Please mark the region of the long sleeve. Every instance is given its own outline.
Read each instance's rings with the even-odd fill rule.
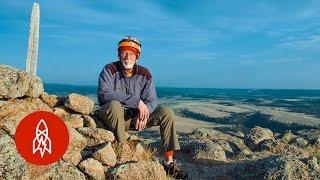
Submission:
[[[140,97],[136,96],[128,95],[124,93],[115,91],[114,88],[113,80],[111,72],[106,68],[104,68],[100,74],[99,76],[98,85],[98,97],[99,105],[106,104],[104,103],[109,102],[113,100],[116,100],[120,102],[126,106],[129,107],[133,108],[137,108],[140,100]]]
[[[142,101],[145,103],[148,109],[150,114],[152,113],[157,106],[158,102],[155,88],[151,77],[147,82],[145,86],[142,91],[141,96]]]

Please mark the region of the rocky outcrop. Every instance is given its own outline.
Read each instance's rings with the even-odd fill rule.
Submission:
[[[252,150],[255,150],[259,148],[259,143],[265,140],[272,139],[274,138],[273,132],[269,129],[265,128],[263,128],[256,126],[257,127],[252,128],[249,133],[245,136],[244,141],[248,147]]]
[[[0,176],[4,179],[17,179],[22,178],[27,168],[27,166],[24,159],[21,158],[21,157],[16,150],[14,141],[10,136],[5,133],[0,131]]]
[[[59,97],[55,95],[49,95],[49,94],[45,92],[41,94],[40,94],[39,98],[51,108],[55,108],[54,107],[63,105],[66,98],[64,97]]]
[[[119,166],[133,161],[138,162],[145,160],[144,165],[150,163],[151,166],[147,168],[143,165],[135,167],[135,169],[141,171],[145,169],[154,171],[150,177],[164,177],[156,174],[163,171],[162,166],[153,166],[154,156],[142,146],[134,141],[128,143],[121,152],[116,148],[121,146],[115,140],[114,134],[110,131],[106,130],[99,118],[92,113],[94,104],[94,101],[88,97],[77,94],[71,94],[66,98],[48,94],[43,91],[43,86],[40,79],[10,67],[0,65],[0,159],[0,179],[31,179],[35,178],[42,179],[104,179],[109,176],[110,171]],[[44,166],[38,166],[27,163],[17,152],[13,138],[18,124],[26,115],[39,110],[44,111],[52,112],[63,119],[68,128],[69,136],[69,144],[65,154],[58,162]],[[148,173],[140,176],[143,177],[148,177]],[[125,173],[135,174],[129,171]]]
[[[0,85],[6,80],[6,87],[0,87],[0,92],[7,96],[0,95],[0,179],[30,179],[34,178],[45,179],[167,179],[166,174],[154,151],[144,148],[150,137],[141,138],[134,136],[129,136],[129,142],[124,144],[116,142],[114,134],[104,126],[97,115],[97,110],[93,111],[92,99],[81,95],[71,94],[66,98],[39,92],[37,96],[37,88],[31,87],[24,92],[24,88],[16,90],[20,93],[15,92],[16,85],[23,81],[30,82],[32,80],[4,78],[0,80]],[[271,130],[260,127],[255,127],[251,129],[234,130],[198,129],[189,134],[180,134],[179,138],[181,142],[182,154],[177,153],[177,157],[184,167],[192,174],[191,179],[199,179],[203,177],[209,179],[320,179],[319,157],[320,151],[320,129],[312,129],[274,134]],[[22,118],[32,112],[40,110],[52,112],[64,120],[68,128],[70,138],[68,147],[66,152],[58,162],[45,166],[40,167],[26,163],[17,152],[13,139],[16,128]],[[8,71],[14,75],[24,72],[14,72]],[[158,158],[163,158],[161,150]],[[32,95],[28,95],[29,91],[33,91]],[[155,143],[159,149],[160,144]],[[15,94],[20,94],[17,99]],[[12,88],[8,87],[11,82]]]
[[[138,162],[128,163],[121,165],[117,167],[112,170],[110,175],[112,180],[113,179],[123,180],[126,179],[142,179],[159,180],[163,180],[167,179],[166,177],[166,173],[164,170],[163,166],[157,162],[149,161],[140,161]]]
[[[214,164],[219,163],[226,162],[226,155],[224,150],[219,144],[210,142],[212,143],[205,143],[194,145],[192,146],[194,147],[192,151],[191,150],[191,155],[194,162],[205,164]]]
[[[92,158],[89,158],[83,161],[79,164],[79,168],[91,177],[92,179],[103,180],[105,179],[104,169],[102,165],[99,161]]]
[[[16,99],[8,101],[9,102],[0,107],[0,128],[4,130],[10,134],[10,135],[14,135],[17,125],[19,124],[23,117],[33,112],[42,110],[43,111],[47,111],[52,112],[51,108],[46,104],[43,102],[38,98],[28,98],[24,99]]]
[[[0,65],[0,99],[13,99],[23,97],[30,97],[37,98],[44,91],[43,86],[43,85],[40,78],[35,76],[30,75],[30,74],[20,70],[4,65]]]
[[[82,127],[84,128],[79,128],[78,130],[87,140],[87,145],[90,146],[95,146],[104,143],[112,142],[116,139],[115,138],[114,134],[110,131],[103,129],[99,128],[93,129],[86,127]]]
[[[116,154],[115,153],[110,142],[102,147],[93,154],[93,157],[98,160],[104,165],[110,166],[114,166],[116,164],[117,160]]]
[[[53,109],[53,113],[58,116],[58,117],[63,118],[66,116],[68,116],[72,114],[74,112],[72,111],[67,108],[63,106],[59,106],[54,108]]]
[[[84,124],[85,126],[90,128],[93,129],[97,128],[96,122],[95,121],[91,116],[87,115],[83,115],[82,118],[83,116]]]
[[[206,142],[214,142],[220,145],[225,150],[227,155],[229,156],[233,156],[239,154],[249,154],[251,153],[250,149],[246,146],[242,139],[236,136],[231,135],[217,130],[200,128],[195,130],[191,133],[190,138],[191,142],[195,141]],[[187,141],[186,145],[189,146],[189,144],[193,144],[188,141]]]
[[[237,177],[241,179],[315,179],[319,178],[320,173],[319,172],[312,174],[308,173],[309,169],[308,166],[298,159],[293,157],[279,156],[273,156],[253,162],[242,164],[240,164],[234,168],[235,170],[231,176]]]
[[[82,128],[84,124],[84,118],[83,120],[82,115],[78,114],[69,114],[71,115],[67,115],[63,116],[63,120],[64,120],[66,125],[76,129],[78,128]]]
[[[289,143],[290,142],[295,138],[296,138],[296,134],[295,136],[291,131],[288,131],[286,132],[282,135],[281,140],[282,141],[285,143]]]
[[[38,168],[40,167],[34,166],[30,166],[27,171],[26,174],[28,174],[29,179],[74,179],[85,180],[86,178],[84,174],[80,171],[73,165],[70,163],[69,163],[61,160],[56,163],[47,167],[47,170],[43,172],[44,171]]]
[[[94,105],[94,101],[91,99],[85,96],[84,96],[74,93],[70,94],[69,94],[64,104],[64,106],[69,108],[70,109],[76,112],[84,114],[90,114],[93,110]]]
[[[80,162],[82,158],[81,153],[82,150],[86,147],[87,143],[86,139],[75,129],[70,127],[68,129],[70,140],[66,153],[63,156],[63,160],[69,162],[75,166]]]

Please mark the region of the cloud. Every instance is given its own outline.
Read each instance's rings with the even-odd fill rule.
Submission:
[[[320,50],[320,34],[316,34],[316,35],[307,36],[300,39],[298,38],[292,37],[286,41],[280,43],[277,47],[282,48],[291,48],[301,50],[306,50],[304,49],[313,50]]]
[[[126,3],[114,1],[106,3],[102,2],[97,6],[90,2],[66,1],[57,0],[48,2],[40,3],[42,23],[40,26],[49,35],[43,35],[52,38],[57,38],[64,37],[64,40],[74,41],[79,42],[77,34],[82,34],[85,36],[92,36],[92,38],[111,38],[113,41],[117,35],[118,39],[127,33],[137,34],[138,38],[147,43],[158,41],[168,45],[174,45],[181,48],[189,48],[205,46],[211,43],[213,38],[218,36],[217,32],[208,30],[195,26],[184,19],[173,15],[172,14],[151,1],[138,1],[134,3]],[[75,39],[71,40],[74,35]]]
[[[217,56],[217,54],[213,52],[185,52],[187,53],[183,53],[180,57],[180,59],[193,60],[197,61],[201,60],[199,61],[208,60],[216,60]]]

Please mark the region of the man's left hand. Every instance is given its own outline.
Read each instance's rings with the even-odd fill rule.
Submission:
[[[138,108],[139,110],[139,115],[136,120],[136,130],[140,131],[142,130],[146,127],[147,121],[149,117],[149,112],[147,107],[143,101],[141,100],[140,100]]]
[[[147,122],[147,119],[144,120],[139,118],[140,117],[137,117],[136,122],[136,124],[135,129],[139,131],[143,130],[146,126]]]

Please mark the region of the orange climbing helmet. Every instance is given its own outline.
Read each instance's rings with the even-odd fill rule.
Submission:
[[[120,42],[119,40],[118,47],[118,53],[119,53],[124,50],[128,50],[134,53],[135,53],[135,54],[137,58],[138,59],[141,53],[141,45],[139,41],[135,38],[131,36],[125,36]]]

